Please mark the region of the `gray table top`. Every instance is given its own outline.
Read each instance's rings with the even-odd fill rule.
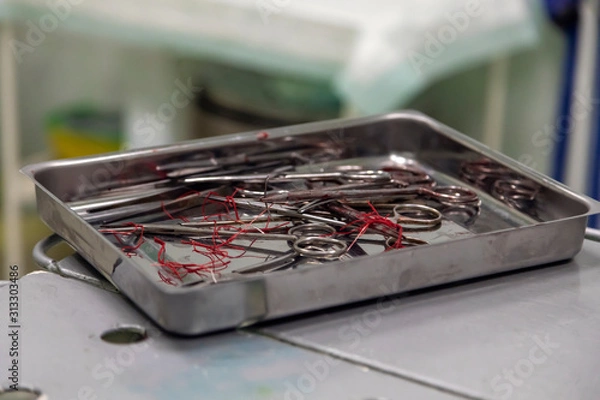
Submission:
[[[21,385],[40,389],[51,399],[159,399],[186,398],[219,399],[347,399],[351,400],[386,399],[599,399],[600,336],[600,244],[586,241],[582,251],[573,261],[427,291],[250,328],[192,339],[173,337],[162,333],[121,296],[45,273],[36,273],[23,278],[20,285],[20,347]],[[101,333],[114,327],[132,324],[148,329],[149,339],[134,345],[116,345],[100,340]],[[8,310],[8,286],[0,286],[0,310]],[[0,351],[10,346],[8,335],[1,334]],[[7,311],[0,313],[0,323],[8,328]],[[0,370],[6,371],[4,355],[0,360]],[[7,385],[6,377],[0,374],[0,385]]]

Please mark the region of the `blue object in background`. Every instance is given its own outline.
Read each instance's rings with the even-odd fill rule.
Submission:
[[[560,104],[557,113],[558,116],[566,116],[570,115],[571,103],[571,96],[573,89],[575,69],[577,36],[577,25],[574,24],[569,27],[563,27],[566,37],[566,42],[565,57],[563,67],[563,75],[560,99]],[[570,119],[565,117],[565,123],[556,125],[556,138],[553,156],[553,163],[552,174],[553,178],[559,181],[564,181],[565,175],[568,140],[567,139],[570,127]]]
[[[557,25],[562,26],[566,26],[571,25],[576,22],[577,18],[577,11],[579,6],[580,0],[545,0],[546,8],[550,17]]]
[[[576,56],[577,40],[577,25],[579,0],[545,0],[546,9],[552,21],[564,31],[566,38],[566,42],[565,57],[563,67],[563,76],[560,97],[561,100],[557,112],[557,116],[569,116],[571,107],[571,96],[573,89]],[[563,181],[566,167],[566,159],[568,142],[567,137],[569,130],[568,118],[566,124],[557,124],[556,138],[553,158],[552,175],[556,180]]]
[[[561,100],[558,111],[558,116],[569,116],[571,111],[575,71],[578,28],[578,11],[580,0],[545,0],[546,8],[550,17],[564,32],[566,36],[566,46],[563,70],[563,81],[561,89]],[[590,129],[595,133],[592,137],[590,160],[591,166],[589,171],[588,192],[594,199],[600,199],[600,112],[598,108],[598,101],[593,101],[595,125]],[[553,158],[552,176],[559,181],[563,181],[565,176],[568,141],[567,137],[570,129],[568,117],[565,124],[558,124],[556,133],[557,137]],[[596,79],[593,99],[600,99],[600,62],[596,63]],[[598,215],[592,215],[589,220],[589,227],[599,227],[600,219]],[[600,36],[596,50],[600,55]]]

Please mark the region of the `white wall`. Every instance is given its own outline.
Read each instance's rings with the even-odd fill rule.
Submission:
[[[556,123],[562,80],[562,72],[565,42],[561,33],[553,26],[547,24],[544,29],[541,42],[538,47],[509,57],[508,86],[504,121],[501,127],[504,135],[501,151],[514,158],[522,161],[544,173],[550,173],[551,148],[537,146],[532,139],[534,133]],[[479,140],[483,138],[486,86],[490,65],[480,65],[433,84],[410,104],[409,108],[418,109],[448,125]]]
[[[69,33],[54,32],[48,35],[44,42],[35,48],[33,53],[24,54],[19,69],[20,118],[22,134],[22,149],[24,156],[46,150],[44,122],[49,112],[61,107],[77,104],[86,104],[112,108],[120,107],[123,96],[122,59],[128,50],[122,46],[100,39],[85,37],[78,37]],[[21,39],[25,33],[22,28],[16,33]]]
[[[57,31],[48,35],[44,42],[35,48],[35,52],[24,54],[19,67],[20,118],[22,133],[22,152],[25,157],[35,153],[42,152],[46,149],[45,120],[49,112],[65,107],[71,107],[75,105],[88,105],[101,109],[134,111],[142,115],[147,112],[155,113],[160,104],[170,101],[171,93],[177,88],[174,83],[178,76],[178,63],[176,57],[165,52],[134,47],[129,47],[104,39]],[[176,137],[181,137],[183,125],[180,121],[186,117],[181,113],[173,123],[167,124],[164,130],[172,129],[177,130]],[[158,136],[158,132],[152,143],[138,143],[139,146],[165,143],[169,140]],[[22,38],[26,32],[21,27],[16,34]]]

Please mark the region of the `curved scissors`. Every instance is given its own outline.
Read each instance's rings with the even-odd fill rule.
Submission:
[[[326,235],[331,235],[335,233],[336,229],[330,226],[320,223],[306,223],[290,228],[287,235],[291,238],[287,242],[292,249],[279,257],[233,271],[231,272],[245,274],[259,272],[271,272],[287,268],[294,264],[298,257],[328,261],[334,260],[346,253],[348,246],[344,241]]]
[[[519,175],[503,165],[487,159],[474,160],[476,161],[464,162],[461,166],[461,176],[466,180],[481,188],[483,188],[489,191],[496,180],[505,179],[520,179]]]
[[[405,231],[411,231],[432,230],[436,229],[441,225],[442,219],[442,214],[436,209],[427,205],[415,204],[398,204],[393,207],[393,215],[389,219],[396,223],[401,225]],[[409,227],[412,225],[417,225],[420,227]]]
[[[391,182],[401,187],[408,187],[413,186],[433,188],[436,184],[435,180],[428,174],[424,171],[416,167],[405,165],[395,165],[393,166],[385,166],[381,168],[381,170],[390,174],[391,178]]]
[[[186,184],[197,183],[222,183],[235,182],[258,183],[282,183],[291,182],[299,180],[318,181],[326,180],[347,180],[352,181],[383,182],[389,182],[391,178],[390,174],[386,172],[378,170],[364,170],[360,171],[340,171],[318,172],[296,172],[273,174],[258,174],[236,175],[210,176],[201,176],[184,178],[179,181]]]
[[[535,200],[541,188],[539,184],[532,180],[524,177],[517,173],[502,165],[487,159],[480,160],[464,163],[461,167],[462,176],[467,180],[488,191],[495,197],[517,208],[522,208]]]
[[[440,211],[447,219],[460,224],[464,226],[470,226],[477,219],[481,212],[481,208],[477,206],[457,204],[443,207]]]
[[[334,187],[330,189],[306,190],[289,191],[285,193],[269,194],[260,198],[260,201],[267,203],[284,203],[298,201],[308,201],[316,199],[344,199],[348,200],[357,199],[367,199],[377,197],[383,198],[406,199],[412,199],[421,196],[434,200],[445,205],[464,204],[479,205],[480,200],[476,192],[465,187],[457,186],[441,186],[432,188],[417,186],[418,187],[396,188],[354,189],[337,189]]]
[[[530,180],[520,179],[508,179],[506,180],[499,180],[494,183],[493,188],[493,194],[502,199],[518,201],[530,201],[534,200],[540,189],[539,185]]]
[[[376,203],[371,205],[377,210],[391,209],[393,214],[384,216],[393,222],[401,225],[404,231],[430,231],[438,229],[442,223],[443,215],[440,211],[430,206],[422,204],[380,204]],[[345,204],[355,208],[359,207],[363,208],[367,205],[364,203],[350,203]]]

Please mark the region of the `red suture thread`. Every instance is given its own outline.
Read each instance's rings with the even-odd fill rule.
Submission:
[[[244,227],[251,227],[255,221],[263,215],[266,211],[265,209],[251,221],[242,227],[220,226],[215,223],[211,237],[211,244],[203,243],[192,239],[182,241],[182,243],[192,245],[193,251],[206,257],[211,260],[210,267],[214,273],[220,270],[220,266],[226,266],[231,262],[230,260],[244,257],[249,249],[250,249],[257,239],[251,240],[249,246],[239,246],[234,244],[234,241],[251,229]],[[236,212],[236,219],[239,220],[234,200],[230,199],[224,204],[229,210],[229,203]],[[281,227],[283,223],[274,228],[269,228],[268,225],[270,221],[267,219],[264,230],[260,228],[260,231],[269,230]],[[232,231],[235,233],[226,237],[220,234],[221,231]],[[232,255],[229,250],[234,250],[242,252],[237,255]],[[210,215],[205,217],[214,217],[214,215]]]
[[[220,271],[226,269],[233,259],[248,257],[247,253],[258,239],[252,239],[248,246],[236,245],[234,242],[248,232],[253,231],[267,232],[282,228],[291,222],[287,221],[270,227],[270,218],[266,219],[264,228],[253,227],[254,222],[267,213],[268,209],[264,210],[249,222],[238,227],[217,225],[217,218],[225,216],[229,219],[234,219],[229,216],[233,213],[236,221],[240,221],[235,197],[237,190],[225,198],[224,202],[211,199],[211,195],[217,194],[210,192],[205,198],[201,207],[204,220],[214,221],[213,230],[209,243],[199,241],[194,239],[182,240],[181,243],[192,246],[192,251],[208,259],[206,263],[182,263],[166,259],[166,242],[155,236],[154,242],[160,245],[157,257],[157,265],[164,269],[164,271],[159,270],[159,276],[163,282],[171,285],[175,284],[174,278],[181,280],[188,274],[195,274],[202,277],[220,275]],[[224,208],[224,213],[206,214],[206,206],[210,204],[217,204]],[[175,218],[162,207],[171,220]],[[235,256],[232,251],[241,252]],[[220,233],[227,231],[227,236]],[[164,274],[167,270],[170,274]]]
[[[189,221],[186,217],[182,216],[175,217],[170,213],[168,211],[165,206],[164,202],[161,202],[161,206],[162,210],[170,220],[179,219],[183,221],[183,222],[187,222]],[[193,195],[198,196],[200,195],[200,192],[196,191],[192,191],[188,192],[184,193],[186,194],[181,195],[175,199],[175,201],[190,197]],[[183,207],[181,208],[185,208],[187,207]]]
[[[137,255],[137,251],[144,242],[144,226],[142,225],[131,222],[123,224],[126,226],[131,226],[133,230],[129,231],[119,231],[111,229],[101,229],[100,232],[112,234],[122,247],[121,250],[125,253],[127,257],[131,257]],[[137,242],[133,245],[127,245],[124,240],[121,236],[125,235],[127,236],[132,235],[138,233],[139,230],[139,236]]]
[[[161,201],[161,206],[162,210],[168,218],[172,220],[176,219],[166,208],[166,207],[163,201]],[[180,219],[185,222],[188,222],[187,218],[180,216],[181,217],[177,217],[177,219]]]
[[[166,249],[166,243],[161,239],[155,237],[154,240],[160,247],[157,257],[157,264],[161,267],[167,270],[178,279],[181,280],[188,274],[195,274],[203,278],[213,274],[226,267],[229,261],[216,259],[211,253],[200,253],[210,258],[209,262],[203,264],[191,263],[182,263],[165,259]],[[163,273],[160,276],[162,280],[169,284],[173,284],[173,281],[169,277],[165,277]]]
[[[210,217],[220,216],[226,215],[229,219],[230,210],[229,206],[232,205],[235,213],[236,219],[239,219],[239,215],[237,209],[236,203],[233,197],[237,191],[237,188],[232,195],[226,196],[224,201],[213,200],[210,196],[219,196],[219,194],[214,192],[209,192],[206,196],[203,202],[201,210],[204,217],[202,218],[207,221]],[[225,208],[225,213],[218,213],[207,215],[206,210],[206,206],[209,204],[216,204],[221,206]]]
[[[372,211],[368,213],[360,213],[358,218],[348,223],[340,229],[339,234],[357,234],[355,238],[348,248],[350,249],[367,230],[372,229],[380,230],[384,228],[392,229],[397,233],[398,237],[390,248],[399,249],[404,247],[402,244],[402,237],[403,231],[402,226],[379,214],[373,205],[369,202],[368,204]],[[346,229],[356,225],[359,226],[351,230]]]
[[[199,266],[204,266],[204,264],[190,263],[181,263],[165,259],[166,251],[166,243],[161,239],[155,237],[153,240],[161,246],[158,253],[157,260],[161,266],[166,266],[170,269],[177,271],[176,273],[179,277],[179,270],[184,269],[186,273],[192,271],[197,270]]]
[[[176,285],[175,281],[171,278],[167,276],[160,270],[159,269],[158,274],[159,276],[164,283],[175,286]]]
[[[221,226],[214,226],[214,232],[211,238],[212,244],[207,244],[192,240],[188,241],[182,241],[182,243],[194,246],[194,251],[206,255],[204,251],[198,250],[198,247],[205,249],[210,252],[210,256],[214,256],[220,259],[234,259],[243,257],[252,246],[257,239],[253,239],[248,246],[239,246],[232,244],[236,239],[247,230],[244,230],[240,228],[233,228]],[[224,230],[228,228],[235,230],[236,234],[226,237],[219,236],[219,230]],[[241,251],[242,253],[236,256],[232,256],[225,248],[233,250]]]
[[[238,191],[237,187],[232,194],[228,196],[224,197],[226,198],[226,202],[231,205],[234,211],[235,219],[238,220],[240,219],[239,214],[237,208],[236,202],[234,198]]]

